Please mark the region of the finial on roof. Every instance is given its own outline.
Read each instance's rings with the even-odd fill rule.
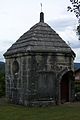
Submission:
[[[42,2],[41,4],[41,9],[40,18],[40,22],[44,22],[44,13],[42,11]]]
[[[41,13],[42,11],[42,3],[40,3],[41,7]]]

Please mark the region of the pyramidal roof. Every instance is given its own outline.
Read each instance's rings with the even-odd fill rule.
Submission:
[[[73,53],[71,49],[66,43],[49,25],[44,22],[44,14],[42,11],[40,14],[40,22],[36,24],[32,27],[19,38],[7,51],[4,55],[5,56],[12,55],[20,53],[33,52],[51,52],[66,53],[71,53],[71,54]]]

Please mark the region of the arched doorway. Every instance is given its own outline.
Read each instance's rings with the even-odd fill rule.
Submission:
[[[73,72],[71,71],[69,71],[65,73],[62,77],[60,84],[60,93],[61,103],[68,102],[69,102],[71,91],[71,82],[73,78]]]
[[[64,75],[63,76],[61,82],[61,102],[68,102],[69,100],[69,82],[68,75],[66,74]]]

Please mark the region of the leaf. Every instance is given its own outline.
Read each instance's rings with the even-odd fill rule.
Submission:
[[[73,12],[72,8],[70,11],[71,12]]]
[[[77,7],[77,5],[73,5],[73,7]]]
[[[70,0],[70,2],[73,2],[73,0]]]
[[[71,8],[69,5],[67,8],[67,10],[68,12]]]
[[[76,15],[77,18],[80,16]]]
[[[74,3],[78,3],[78,0],[74,0]]]
[[[71,9],[71,7],[69,6],[66,8]]]

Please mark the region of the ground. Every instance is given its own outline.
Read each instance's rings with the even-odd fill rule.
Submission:
[[[4,102],[5,100],[3,99],[1,100],[0,101],[0,120],[80,120],[80,105],[79,101],[78,103],[68,103],[57,106],[40,107],[26,107],[18,105],[15,105]]]

